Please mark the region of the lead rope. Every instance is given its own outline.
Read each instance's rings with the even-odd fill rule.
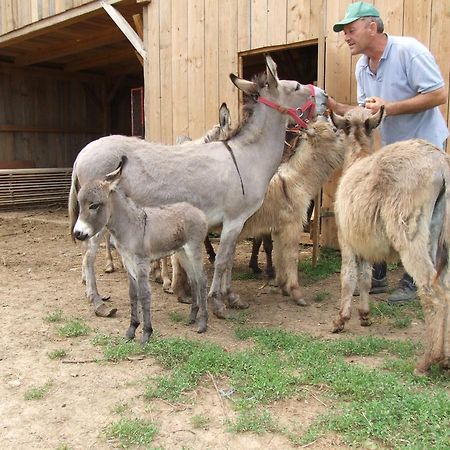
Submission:
[[[222,142],[225,146],[229,152],[233,161],[240,179],[241,187],[243,196],[245,196],[245,192],[243,182],[238,165],[237,166],[237,161],[234,154],[232,149],[228,143],[228,141],[222,141]]]

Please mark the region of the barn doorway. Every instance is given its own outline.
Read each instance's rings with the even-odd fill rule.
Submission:
[[[270,55],[277,64],[278,74],[280,79],[288,79],[295,80],[303,84],[317,84],[318,70],[318,42],[286,47],[285,46],[272,49],[265,49],[264,52],[254,52],[247,54],[241,54],[242,74],[244,78],[249,79],[254,75],[265,71],[265,63],[263,55],[266,53]]]

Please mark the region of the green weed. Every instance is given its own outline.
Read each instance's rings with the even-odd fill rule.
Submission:
[[[105,431],[106,436],[110,439],[112,438],[118,440],[122,448],[127,448],[133,446],[147,446],[152,443],[158,431],[158,430],[155,424],[151,422],[138,419],[131,419],[123,418],[107,427]]]
[[[49,358],[53,360],[56,359],[61,359],[68,355],[67,354],[66,350],[62,349],[57,349],[53,351],[48,353]]]
[[[335,273],[340,271],[341,263],[340,253],[339,251],[327,248],[322,248],[317,262],[316,267],[312,267],[312,258],[310,257],[299,261],[299,268],[301,275],[305,282],[314,282],[326,278]]]
[[[57,310],[48,314],[44,319],[46,321],[52,323],[59,323],[63,321],[63,314],[61,310]]]
[[[40,400],[44,398],[49,391],[53,383],[52,381],[49,381],[42,386],[36,387],[32,387],[27,390],[24,395],[24,399],[27,400]]]
[[[59,334],[64,337],[76,337],[83,336],[89,334],[90,329],[82,320],[78,319],[74,319],[59,328],[58,331]]]

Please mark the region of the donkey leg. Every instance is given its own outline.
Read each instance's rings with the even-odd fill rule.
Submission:
[[[151,278],[153,281],[158,283],[162,283],[161,271],[160,266],[160,260],[155,260],[151,262],[150,266],[150,270]]]
[[[265,272],[267,277],[271,279],[275,278],[275,272],[272,259],[273,243],[271,234],[266,234],[262,236],[263,247],[265,252],[266,258],[266,268]]]
[[[201,246],[187,244],[185,248],[185,259],[183,259],[183,266],[185,269],[190,281],[192,293],[192,305],[189,320],[191,324],[197,320],[198,325],[197,330],[198,333],[204,333],[207,329],[208,316],[207,307],[207,280],[203,269],[202,256],[202,250]]]
[[[110,236],[109,232],[105,232],[105,245],[106,259],[106,263],[104,271],[107,273],[112,273],[116,270],[115,269],[112,256],[111,244],[110,240]]]
[[[445,334],[447,330],[445,312],[447,301],[447,295],[442,285],[440,279],[436,280],[436,272],[431,257],[428,253],[428,245],[415,242],[399,252],[404,267],[407,272],[411,274],[418,288],[419,297],[421,302],[424,315],[426,329],[425,334],[425,348],[423,356],[416,365],[415,374],[420,376],[425,375],[433,363],[442,363],[445,359],[444,342],[447,338]]]
[[[177,298],[178,302],[182,303],[191,304],[192,302],[190,296],[191,290],[187,278],[186,273],[179,261],[178,252],[171,257],[172,263],[172,267],[173,271],[171,289],[174,294]]]
[[[260,237],[254,237],[252,240],[252,245],[251,256],[249,262],[249,268],[251,268],[255,274],[259,274],[263,271],[259,268],[258,260],[259,250],[262,243],[262,238]]]
[[[109,299],[109,297],[103,297],[99,295],[97,287],[94,268],[96,256],[101,240],[103,237],[104,232],[101,232],[87,241],[87,248],[83,260],[82,267],[82,271],[86,284],[86,295],[93,304],[95,313],[97,316],[104,317],[111,317],[117,312],[117,308],[109,308],[103,301]]]
[[[298,225],[290,225],[283,226],[283,229],[272,233],[275,252],[277,256],[276,270],[277,276],[280,281],[283,294],[288,295],[294,300],[297,305],[302,306],[308,306],[304,297],[304,293],[299,284],[298,277],[298,243],[299,229]]]
[[[138,284],[138,280],[134,277],[128,272],[129,291],[130,307],[131,310],[130,315],[130,324],[128,329],[126,333],[126,338],[131,340],[135,338],[135,334],[136,330],[140,323],[139,321],[138,308],[138,291],[139,289]]]
[[[348,246],[341,243],[341,254],[342,258],[341,269],[341,293],[340,310],[338,315],[333,322],[334,327],[332,331],[335,333],[343,331],[345,324],[351,317],[351,303],[354,290],[356,286],[357,278],[357,264],[355,255],[353,254]]]
[[[210,263],[214,263],[216,255],[214,248],[208,236],[205,237],[204,243],[205,249],[208,255],[208,259]]]
[[[182,273],[184,278],[189,279],[192,296],[191,307],[189,318],[189,324],[193,324],[196,320],[199,307],[197,303],[195,286],[193,283],[195,282],[194,277],[195,276],[193,268],[191,259],[187,252],[188,246],[186,245],[176,253],[176,263],[178,267],[178,273]]]
[[[370,319],[369,298],[369,293],[371,285],[372,273],[372,265],[363,259],[359,264],[359,274],[358,281],[359,279],[360,299],[360,305],[358,309],[360,321],[361,326],[370,326],[372,323]]]
[[[139,273],[137,282],[138,284],[138,299],[141,305],[144,323],[142,336],[141,341],[142,344],[146,344],[151,336],[153,331],[151,321],[150,304],[151,306],[151,293],[149,281],[149,261],[146,264],[146,270],[143,270]]]
[[[171,282],[169,274],[168,260],[168,256],[160,260],[161,264],[161,274],[163,285],[163,290],[170,293],[171,286]]]
[[[231,293],[230,286],[222,286],[222,282],[224,274],[227,268],[228,263],[233,260],[235,247],[239,234],[242,229],[243,223],[241,222],[236,222],[233,224],[223,224],[223,225],[218,252],[216,256],[214,272],[209,295],[213,302],[213,312],[218,318],[226,318],[226,307],[221,297],[221,289],[226,291],[234,304],[238,303],[239,297]],[[227,280],[223,281],[226,285]]]

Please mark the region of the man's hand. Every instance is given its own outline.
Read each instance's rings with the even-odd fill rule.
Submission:
[[[381,106],[385,106],[385,114],[387,114],[387,108],[388,102],[385,100],[379,97],[368,97],[365,101],[365,108],[370,110],[374,114],[380,110]]]

